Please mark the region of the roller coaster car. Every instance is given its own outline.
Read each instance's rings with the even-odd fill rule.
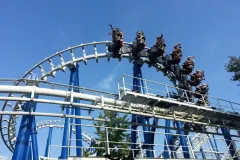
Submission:
[[[146,57],[148,56],[148,52],[145,49],[145,45],[146,45],[145,43],[146,39],[143,32],[142,31],[138,31],[136,34],[136,42],[133,42],[132,46],[131,44],[132,55],[134,59],[134,60],[138,60],[141,57]]]
[[[201,132],[205,130],[205,127],[203,125],[197,124],[184,123],[184,126],[183,127],[185,135],[188,135],[189,134],[189,130],[192,129],[194,131]]]
[[[163,35],[160,36],[156,38],[157,40],[155,45],[151,47],[148,51],[149,57],[149,61],[150,59],[151,63],[163,63],[163,54],[164,56],[166,46],[165,41],[163,38]]]
[[[187,101],[189,98],[187,98],[184,92],[180,93],[182,92],[177,93],[173,92],[169,92],[169,97],[173,99],[175,99],[181,102]]]
[[[112,42],[107,44],[108,50],[108,51],[113,53],[113,58],[120,58],[122,53],[120,50],[123,46],[123,33],[121,32],[119,28],[113,28],[112,25],[108,25],[111,27],[112,32],[108,34],[111,35],[112,35]]]
[[[182,54],[181,45],[180,43],[176,45],[175,44],[173,52],[170,54],[172,58],[171,63],[171,64],[176,65],[174,64],[179,64],[182,58]]]
[[[208,84],[201,84],[203,85],[199,86],[196,87],[194,97],[197,98],[202,98],[202,96],[208,94],[209,89]]]
[[[200,132],[204,131],[204,126],[199,124],[192,124],[192,129],[195,131]]]
[[[183,63],[182,68],[182,73],[186,75],[188,75],[193,71],[195,62],[193,62],[195,61],[191,59],[195,57],[193,55],[192,57],[188,57],[186,61]]]
[[[188,82],[191,86],[195,86],[195,87],[199,85],[201,82],[201,81],[205,79],[204,75],[204,71],[197,70],[196,73],[195,73],[189,76],[191,76],[191,77],[189,81]]]
[[[169,56],[171,55],[172,56],[171,54],[169,55],[166,54],[166,55],[162,57],[162,63],[165,68],[166,71],[163,72],[170,71],[174,72],[175,76],[176,74],[178,78],[179,77],[181,76],[181,70],[182,70],[179,64],[177,64],[181,61],[179,60],[173,59]]]
[[[152,46],[154,47],[151,47],[151,48],[147,50],[149,57],[150,63],[149,64],[163,63],[163,61],[162,54],[158,51],[156,47]]]
[[[210,105],[210,103],[208,99],[208,96],[204,96],[204,98],[199,98],[197,102],[196,101],[196,105],[201,106],[205,106]]]
[[[169,55],[167,53],[166,55],[162,57],[163,61],[163,66],[164,66],[166,71],[173,71],[173,68],[171,63],[171,59]]]

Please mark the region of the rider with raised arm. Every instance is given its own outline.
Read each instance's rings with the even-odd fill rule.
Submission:
[[[182,58],[182,48],[181,50],[182,46],[181,48],[181,43],[178,43],[178,44],[174,46],[174,50],[173,51],[170,55],[171,55],[172,59],[171,63],[174,64],[179,64]]]
[[[112,25],[108,25],[111,27],[111,32],[108,34],[112,36],[112,43],[110,43],[108,44],[108,48],[109,52],[113,52],[113,56],[111,57],[115,58],[118,57],[116,58],[120,58],[121,56],[120,49],[123,45],[123,34],[120,30],[119,28],[113,28],[113,26]]]
[[[114,27],[110,24],[109,26],[111,27],[111,33],[110,31],[109,35],[112,35],[112,42],[117,43],[119,43],[122,48],[123,44],[123,34],[120,30],[119,28],[112,28]]]

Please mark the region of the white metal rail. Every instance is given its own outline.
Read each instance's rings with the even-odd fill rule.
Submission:
[[[225,116],[226,115],[225,111],[224,113],[213,109],[209,109],[200,107],[193,104],[188,104],[181,102],[175,102],[171,99],[164,99],[158,97],[157,101],[161,101],[175,105],[175,107],[168,109],[164,108],[154,107],[151,105],[140,105],[135,103],[131,103],[124,101],[117,101],[113,98],[108,98],[101,96],[94,96],[86,94],[82,94],[79,98],[81,98],[92,102],[94,104],[92,105],[81,104],[81,105],[91,109],[114,110],[124,113],[128,113],[132,114],[141,115],[166,119],[176,120],[185,122],[189,122],[207,125],[220,126],[226,126],[233,129],[239,128],[239,123],[231,125],[232,120],[227,118],[237,117],[239,116],[232,113],[227,113],[229,117],[224,117],[225,119],[219,121],[210,117],[207,113],[213,113],[217,112],[217,115]],[[65,71],[67,66],[76,65],[77,62],[84,62],[86,65],[88,60],[95,59],[97,63],[99,61],[97,59],[107,57],[109,61],[113,53],[109,53],[106,46],[109,41],[105,41],[101,42],[96,42],[74,46],[56,53],[53,55],[44,59],[44,60],[37,64],[23,75],[23,78],[25,78],[33,73],[37,73],[40,71],[41,76],[40,79],[45,80],[50,76],[55,78],[57,71]],[[12,87],[13,91],[7,92],[3,89],[5,93],[10,93],[8,97],[0,97],[0,100],[6,100],[6,101],[3,107],[3,111],[6,111],[8,107],[13,111],[21,110],[21,106],[18,102],[24,102],[29,101],[43,103],[47,103],[76,106],[80,104],[76,104],[71,101],[70,102],[60,101],[54,101],[50,99],[42,99],[28,98],[24,97],[25,94],[29,94],[31,92],[33,96],[38,93],[34,90],[29,88],[28,92],[22,92],[18,88],[13,89]],[[1,115],[1,128],[6,127],[2,125],[4,121],[8,123],[8,139],[4,138],[2,131],[1,132],[4,142],[8,147],[14,145],[14,141],[11,134],[16,134],[16,132],[12,133],[15,129],[15,125],[17,114],[15,116],[11,116],[9,119],[2,119]],[[127,58],[131,61],[132,58],[130,53],[129,48],[130,43],[125,43],[123,51],[122,58]],[[92,47],[91,49],[94,54],[90,55],[86,55],[86,47]],[[178,111],[176,106],[183,106],[187,108],[192,108],[187,111],[183,110]],[[155,64],[154,66],[158,71],[164,68],[161,64]],[[196,110],[202,113],[202,111],[206,115],[192,114],[192,110]],[[74,93],[68,92],[65,96],[72,99],[74,97]],[[18,93],[23,94],[23,97],[14,97],[11,93]],[[70,54],[71,59],[65,60],[63,54]],[[146,58],[142,58],[140,60],[142,63],[150,61]],[[17,101],[16,106],[12,105],[7,101]],[[171,79],[175,76],[170,72],[167,76]],[[99,48],[105,45],[105,50],[99,52]],[[54,95],[54,93],[49,96],[58,96],[64,98],[63,95]],[[77,56],[76,57],[77,53],[81,53],[81,57]],[[16,81],[15,85],[19,85],[20,83]],[[140,97],[138,94],[133,94],[136,96]],[[50,66],[51,70],[47,70],[49,67]],[[52,63],[55,62],[56,64]]]
[[[65,49],[50,56],[38,63],[23,75],[22,78],[26,78],[34,73],[42,76],[39,78],[42,80],[47,80],[48,77],[56,77],[56,73],[59,71],[65,72],[66,68],[75,65],[79,62],[84,62],[86,65],[88,60],[95,59],[98,64],[100,58],[107,58],[109,61],[113,54],[108,51],[107,45],[111,41],[100,41],[102,42],[97,42],[82,44]],[[5,135],[1,130],[1,135],[7,147],[12,151],[13,146],[15,141],[11,139],[11,126],[15,126],[16,117],[11,116],[6,119],[0,117],[0,128],[3,128],[2,122],[8,122],[8,139]],[[125,42],[124,46],[121,50],[122,54],[120,60],[123,58],[128,58],[131,63],[133,58],[131,53],[130,48],[131,43]],[[21,109],[21,105],[17,101],[15,105],[8,103],[8,100],[6,100],[3,106],[2,111],[9,110],[10,107],[13,111],[18,108]],[[164,68],[161,64],[155,64],[153,65],[158,71]],[[141,63],[148,62],[150,61],[145,58],[140,58]],[[174,75],[170,71],[167,75],[171,80]],[[13,85],[19,85],[21,82],[17,82]],[[8,96],[11,97],[15,95],[9,94]],[[91,51],[91,54],[88,54],[87,51]],[[175,84],[176,81],[171,81]],[[70,56],[72,58],[66,58]]]
[[[49,127],[58,128],[64,128],[64,122],[60,120],[44,120],[46,121],[41,121],[36,124],[37,131],[38,130],[44,128],[51,128]],[[82,130],[82,132],[83,140],[89,144],[90,145],[92,141],[95,141],[94,137],[92,136],[84,130]],[[74,135],[75,133],[75,128],[72,128]]]
[[[190,113],[185,110],[181,112],[172,109],[158,107],[154,107],[150,110],[146,111],[145,110],[152,106],[133,103],[114,99],[110,98],[106,98],[103,96],[96,96],[88,94],[78,93],[71,91],[57,90],[55,89],[41,88],[34,86],[12,86],[2,85],[0,88],[0,93],[8,93],[31,94],[32,98],[18,97],[5,97],[1,96],[0,100],[21,101],[28,101],[42,103],[58,104],[62,105],[77,106],[81,106],[86,108],[95,109],[114,111],[125,113],[134,114],[143,116],[154,117],[158,118],[163,119],[175,120],[185,122],[194,123],[212,126],[223,126],[236,129],[239,129],[239,120],[240,116],[234,114],[221,112],[207,107],[199,106],[182,102],[177,101],[167,98],[153,97],[160,102],[165,102],[177,107],[178,106],[182,106],[187,107],[203,112],[209,112],[210,115],[202,115]],[[73,100],[74,98],[94,102],[95,105],[74,103]],[[220,121],[216,121],[216,117],[211,116],[217,113],[222,114],[227,116],[225,120],[224,118]],[[34,95],[45,96],[43,99],[39,98],[38,99],[34,98]],[[60,97],[64,100],[52,100],[52,97]],[[132,92],[133,95],[140,96],[144,96],[141,94]],[[232,120],[231,115],[235,118],[233,124],[232,121],[228,119],[230,117]],[[64,101],[69,98],[71,102]]]

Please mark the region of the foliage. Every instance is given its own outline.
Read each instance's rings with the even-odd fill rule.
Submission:
[[[109,120],[110,121],[104,121],[106,122],[100,121],[94,122],[94,125],[97,126],[114,127],[112,128],[108,128],[108,135],[109,141],[110,155],[114,157],[122,157],[128,155],[129,153],[130,143],[129,145],[130,139],[130,134],[125,131],[127,130],[112,129],[115,128],[120,128],[127,129],[129,128],[129,124],[116,122],[119,121],[128,121],[127,115],[125,114],[123,115],[116,112],[106,111],[104,111],[104,114],[100,113],[99,116],[99,118],[101,118]],[[97,136],[96,141],[105,141],[105,128],[101,127],[96,127],[96,133],[98,137]],[[105,154],[105,149],[96,149],[96,156],[103,156],[104,152]],[[95,147],[100,147],[105,148],[105,143],[101,142],[103,143],[97,143],[96,142]],[[113,143],[115,142],[126,142],[124,143]],[[117,149],[119,148],[125,148],[123,149]]]
[[[83,148],[83,155],[84,157],[88,157],[94,154],[90,151],[90,148]]]
[[[233,56],[229,56],[230,59],[227,65],[225,65],[226,70],[227,72],[231,72],[235,74],[232,76],[232,80],[235,81],[240,81],[240,57]]]

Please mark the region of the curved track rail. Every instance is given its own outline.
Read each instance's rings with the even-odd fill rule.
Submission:
[[[22,76],[23,79],[26,78],[34,73],[38,73],[40,70],[40,75],[41,75],[40,79],[43,80],[47,80],[48,77],[56,77],[56,72],[61,71],[65,72],[67,66],[72,65],[73,65],[79,62],[84,62],[86,65],[88,60],[95,59],[98,64],[99,57],[100,58],[108,58],[109,61],[112,56],[112,52],[108,52],[107,44],[111,42],[109,41],[100,41],[102,42],[97,42],[82,44],[76,46],[70,47],[54,54],[46,58],[42,61],[36,64],[28,71]],[[0,128],[9,130],[7,134],[5,133],[1,130],[1,137],[2,137],[5,144],[11,152],[12,151],[13,151],[16,139],[16,118],[19,116],[10,116],[9,119],[4,119],[2,115],[0,118]],[[22,110],[23,103],[18,103],[18,102],[14,105],[6,101],[3,106],[2,111],[9,110],[9,109],[13,111],[20,110]],[[127,52],[123,52],[121,58],[128,58],[131,63],[132,58],[133,59],[128,49],[130,48],[131,43],[126,42],[124,43],[125,51]],[[157,64],[153,66],[158,70],[156,71],[158,71],[164,68],[161,64]],[[94,47],[90,50],[95,53],[93,54],[87,55],[86,51],[88,47]],[[63,57],[68,54],[70,54],[71,59],[67,61]],[[167,76],[172,80],[173,80],[174,74],[170,72]],[[104,46],[105,50],[101,52],[98,52],[98,45],[99,47],[100,48]],[[77,57],[75,53],[77,49],[80,49],[80,56]],[[143,62],[141,63],[148,62],[148,59],[142,58],[141,59],[139,59]],[[7,122],[9,126],[3,126],[2,122]],[[22,81],[19,81],[15,83],[15,85],[19,85]],[[53,59],[59,59],[57,60],[57,64],[56,66],[53,62],[56,60]],[[50,68],[47,72],[46,70],[43,66]],[[13,97],[15,95],[9,94],[9,97]],[[171,81],[173,82],[175,86],[176,85],[176,81]],[[8,136],[6,139],[6,135]]]
[[[36,129],[38,130],[40,129],[53,127],[54,128],[64,128],[64,122],[60,120],[44,120],[46,121],[41,121],[36,124]],[[84,130],[82,131],[83,141],[84,141],[90,145],[91,145],[91,142],[96,140],[94,138],[93,136],[92,136]],[[73,133],[75,133],[75,129],[73,128],[72,127]]]
[[[103,41],[101,42],[96,42],[84,44],[79,45],[71,47],[56,53],[46,58],[42,61],[33,67],[22,76],[22,78],[26,78],[30,75],[34,73],[40,73],[40,79],[45,81],[49,77],[53,77],[55,78],[58,71],[65,71],[68,66],[75,65],[79,62],[84,62],[85,65],[90,60],[95,59],[98,64],[100,58],[108,58],[108,62],[112,56],[112,52],[108,52],[107,45],[110,41]],[[179,117],[180,113],[167,111],[169,115],[165,115],[166,109],[164,112],[160,111],[161,109],[155,111],[161,114],[157,115],[153,113],[142,112],[142,106],[136,106],[136,104],[132,105],[133,110],[129,112],[129,108],[123,108],[126,102],[119,102],[120,105],[116,107],[119,112],[125,113],[129,113],[146,116],[159,118],[163,118],[172,120],[176,120],[184,122],[193,123],[193,119],[199,119],[199,116],[188,112]],[[68,105],[69,103],[64,101],[60,102],[55,102],[51,100],[37,99],[33,98],[29,99],[24,96],[28,93],[32,93],[32,87],[23,87],[26,89],[30,89],[30,92],[19,92],[20,88],[14,87],[12,88],[9,86],[14,91],[13,93],[17,92],[22,94],[22,97],[14,97],[10,90],[5,93],[10,93],[8,97],[9,98],[5,97],[0,100],[6,100],[3,107],[2,111],[22,111],[23,104],[27,101],[33,101],[41,103],[51,103],[55,104]],[[11,151],[13,151],[16,139],[16,120],[19,116],[10,114],[8,118],[0,117],[0,121],[1,135],[5,144],[9,149]],[[99,104],[103,102],[101,97],[91,97],[94,99],[86,99],[93,102],[99,102],[95,105],[91,105],[81,104],[79,105],[87,107],[85,108],[97,109],[112,110]],[[130,48],[131,43],[124,43],[123,51],[120,60],[123,58],[128,58],[131,63],[133,58],[131,53]],[[174,85],[174,86],[178,86],[178,84],[181,84],[181,80],[172,72],[168,72],[167,76]],[[207,116],[207,119],[203,119],[195,121],[194,123],[206,125],[210,125],[208,120],[212,118]],[[215,111],[209,108],[204,107],[200,107],[192,104],[187,104],[195,109],[199,109]],[[158,63],[153,65],[158,71],[163,70],[164,66]],[[139,63],[144,63],[149,62],[148,58],[140,58]],[[94,54],[87,54],[88,47],[93,47],[90,49]],[[22,81],[18,81],[13,85],[21,85]],[[187,105],[180,102],[174,102],[175,104],[180,105]],[[86,100],[84,96],[92,96],[87,94],[80,96],[80,97]],[[7,101],[16,101],[15,106]],[[213,122],[213,126],[221,127],[221,125],[214,123]],[[67,60],[64,57],[65,55],[69,57],[69,54],[71,58]],[[171,102],[167,99],[159,99],[162,101]],[[229,126],[235,129],[240,127],[239,126]],[[99,52],[100,48],[106,48]],[[185,114],[192,114],[190,117]],[[74,105],[78,106],[79,104],[74,104]],[[71,95],[70,91],[68,94]],[[106,102],[106,99],[103,100]]]
[[[18,115],[10,115],[8,116],[3,114],[3,115],[0,116],[1,120],[1,126],[3,126],[1,132],[5,141],[8,145],[9,150],[13,152],[14,142],[15,144],[16,138],[16,126],[17,122],[16,119],[20,116]],[[74,88],[74,87],[62,84],[57,83],[53,83],[45,81],[39,80],[38,81],[26,79],[0,79],[0,82],[14,84],[20,84],[18,85],[24,86],[30,83],[40,84],[43,85],[41,86],[46,85],[52,89],[56,87],[56,86],[62,88]],[[11,103],[7,103],[5,108],[6,110],[4,111],[13,111],[17,113],[23,111],[23,108],[22,107],[26,101],[22,100],[20,101],[15,101],[17,102],[15,108]],[[100,91],[98,90],[94,90],[82,87],[78,87],[78,89],[82,92],[94,93],[100,95],[104,95],[107,97],[117,97],[117,95],[112,93]],[[9,95],[12,95],[9,97],[13,97],[17,98],[17,97],[10,93]],[[24,95],[26,94],[22,94],[21,98],[26,98]]]

